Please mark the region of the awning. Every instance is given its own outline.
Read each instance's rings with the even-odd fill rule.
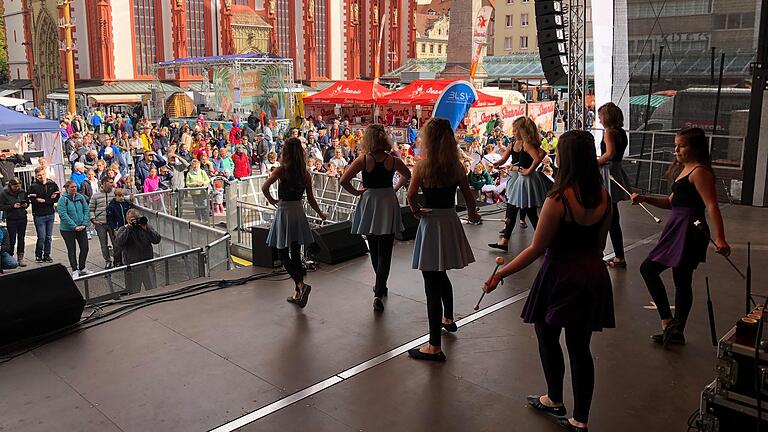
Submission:
[[[8,89],[0,91],[0,97],[4,97],[9,96],[13,94],[18,93],[22,91],[21,89]]]
[[[384,99],[384,104],[415,106],[415,105],[428,106],[433,106],[444,89],[455,80],[449,79],[438,79],[436,80],[416,80],[405,87],[393,93]],[[503,98],[489,95],[477,90],[478,99],[472,107],[480,107],[499,106],[503,104]]]
[[[62,93],[54,92],[47,95],[47,98],[53,100],[68,100],[68,94],[64,93]]]
[[[630,105],[635,105],[646,106],[648,103],[648,95],[636,95],[629,98]],[[666,101],[670,97],[659,95],[651,95],[651,99],[650,106],[656,108]]]
[[[141,95],[133,94],[94,94],[87,96],[95,102],[99,104],[107,105],[111,104],[132,103],[141,103]]]
[[[29,101],[26,99],[7,97],[0,97],[0,105],[2,105],[6,107],[16,107],[25,103]]]
[[[303,98],[303,104],[381,104],[386,97],[392,93],[384,87],[372,81],[364,80],[350,80],[346,81],[339,81],[325,89],[313,95]]]

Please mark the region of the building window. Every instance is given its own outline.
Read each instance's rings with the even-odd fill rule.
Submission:
[[[525,13],[521,14],[521,26],[523,27],[527,27],[529,24],[529,14]]]
[[[523,50],[527,50],[528,48],[528,37],[526,36],[521,36],[520,39],[520,49]]]
[[[241,5],[248,6],[249,4],[249,0],[234,0],[233,3],[237,5]]]
[[[513,15],[506,15],[505,18],[505,25],[508,29],[509,28],[513,27]]]
[[[507,50],[512,50],[513,48],[513,44],[512,37],[505,37],[504,40],[504,49]]]
[[[290,21],[290,9],[291,5],[289,0],[277,0],[276,7],[276,19],[278,50],[278,54],[282,57],[289,58],[293,58],[293,53],[290,52],[291,46],[291,40],[292,24]]]
[[[135,45],[136,43],[135,55],[136,71],[138,75],[151,75],[151,66],[157,62],[157,50],[155,8],[155,0],[133,0],[134,28],[134,32],[136,36]]]
[[[437,50],[438,54],[442,54],[442,45],[438,45],[437,48]]]
[[[430,44],[430,46],[429,50],[430,54],[434,53],[434,44]]]
[[[187,48],[187,55],[194,56],[202,57],[206,56],[205,23],[205,9],[204,0],[187,0],[186,4]],[[204,74],[204,68],[195,68],[188,71],[193,75],[200,75]]]
[[[510,5],[513,4],[513,0],[506,0],[506,4]]]
[[[317,74],[322,77],[329,77],[328,68],[328,57],[326,28],[327,16],[326,1],[324,0],[314,1],[315,5],[315,33],[317,61]]]
[[[421,53],[426,53],[426,44],[423,43],[419,45],[421,45]]]
[[[522,3],[529,3],[530,0],[522,0]]]

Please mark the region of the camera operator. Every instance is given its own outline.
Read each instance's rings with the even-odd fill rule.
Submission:
[[[161,237],[154,229],[149,226],[147,218],[141,215],[137,209],[130,209],[126,214],[126,224],[117,231],[114,244],[116,249],[115,254],[120,253],[124,264],[129,266],[132,264],[153,259],[154,255],[152,245],[160,243]],[[126,275],[126,286],[130,293],[140,293],[142,283],[147,291],[156,287],[156,280],[153,265],[150,264],[128,271]]]

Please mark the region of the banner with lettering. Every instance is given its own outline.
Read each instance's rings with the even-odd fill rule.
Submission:
[[[498,107],[472,108],[469,112],[468,117],[471,125],[477,125],[483,133],[486,127],[487,122],[494,118],[495,114],[499,114],[502,121],[501,126],[507,136],[512,136],[512,124],[515,119],[526,115],[526,104],[509,104]]]
[[[470,108],[478,98],[477,93],[473,85],[466,81],[456,81],[445,87],[436,103],[433,113],[433,118],[438,118],[447,119],[451,124],[453,130],[455,131],[468,112]]]
[[[554,126],[554,116],[556,105],[555,101],[548,102],[532,103],[528,104],[528,116],[536,123],[540,130],[545,131],[552,131]]]

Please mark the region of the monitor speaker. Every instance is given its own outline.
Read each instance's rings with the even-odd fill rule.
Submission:
[[[318,261],[328,264],[334,264],[349,260],[367,254],[368,250],[366,243],[361,235],[351,233],[351,222],[346,221],[313,229],[313,234],[315,243],[310,249],[312,256]]]
[[[55,264],[19,272],[8,273],[0,277],[0,328],[0,347],[19,342],[29,338],[42,335],[79,323],[85,306],[85,301],[68,271],[62,264]]]
[[[405,241],[412,240],[415,238],[419,223],[419,220],[413,216],[412,212],[409,206],[401,207],[401,214],[402,220],[405,230],[402,232],[395,234],[395,238],[400,241]]]
[[[266,245],[266,242],[270,226],[268,223],[263,225],[258,225],[251,228],[252,234],[252,262],[253,266],[272,268],[278,267],[280,264],[278,254],[276,249]]]

